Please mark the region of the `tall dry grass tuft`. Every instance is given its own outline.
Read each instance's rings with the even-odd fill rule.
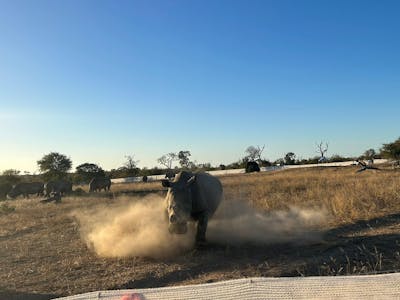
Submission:
[[[287,210],[292,207],[319,209],[323,208],[332,216],[335,223],[349,222],[358,219],[365,219],[400,211],[400,173],[390,170],[374,171],[370,170],[360,173],[356,173],[357,168],[321,168],[317,169],[302,169],[269,173],[248,174],[240,176],[227,176],[222,178],[226,200],[239,198],[250,202],[254,206],[266,211],[281,210]]]

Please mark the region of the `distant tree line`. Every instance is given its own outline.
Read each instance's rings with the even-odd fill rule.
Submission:
[[[383,158],[391,159],[400,164],[400,137],[395,142],[383,144],[378,153],[375,149],[368,149],[361,155],[357,157],[345,157],[337,154],[327,157],[328,143],[317,143],[317,151],[320,155],[306,159],[297,157],[294,152],[288,152],[274,161],[270,161],[263,156],[265,145],[261,146],[250,146],[246,148],[244,157],[235,162],[228,164],[221,164],[217,166],[213,166],[209,163],[199,163],[190,160],[191,152],[187,150],[183,150],[176,152],[170,152],[157,159],[158,166],[151,168],[138,168],[138,161],[134,159],[134,155],[126,155],[124,164],[119,168],[107,171],[95,163],[87,162],[78,165],[72,173],[72,160],[65,155],[55,152],[50,152],[37,161],[38,168],[41,174],[37,175],[32,175],[26,172],[23,175],[19,170],[13,169],[4,170],[0,176],[0,183],[4,183],[15,184],[21,181],[30,181],[37,180],[37,177],[45,181],[59,179],[66,179],[76,183],[80,183],[85,184],[95,177],[121,178],[126,177],[143,176],[145,178],[152,175],[171,174],[175,174],[182,170],[199,171],[204,171],[245,168],[248,162],[257,162],[258,166],[265,167],[276,165],[288,165],[311,164],[320,163],[323,156],[325,162],[331,162],[352,161],[357,159],[374,161],[374,159]]]

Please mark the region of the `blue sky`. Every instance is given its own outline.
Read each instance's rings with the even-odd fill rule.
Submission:
[[[370,148],[378,149],[384,143],[393,141],[399,137],[400,85],[400,3],[396,1],[126,1],[0,1],[0,171],[11,168],[36,172],[36,162],[46,153],[57,151],[70,157],[76,166],[85,162],[97,163],[105,169],[118,168],[123,164],[126,155],[135,155],[140,167],[157,165],[156,159],[168,152],[191,150],[193,160],[215,164],[237,161],[249,145],[265,145],[264,156],[272,161],[291,151],[304,158],[316,156],[316,142],[329,141],[329,154],[358,155]]]

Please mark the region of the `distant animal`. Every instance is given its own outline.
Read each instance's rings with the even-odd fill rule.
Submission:
[[[1,183],[0,186],[0,199],[4,199],[8,196],[6,195],[11,191],[12,187],[12,185],[8,183]]]
[[[366,163],[360,160],[356,160],[356,161],[361,167],[360,169],[355,172],[358,173],[369,169],[380,170],[379,168],[375,167],[371,164],[370,163]]]
[[[260,170],[260,168],[257,162],[253,161],[250,161],[246,163],[246,165],[245,172],[248,173],[255,172],[259,172]]]
[[[104,191],[110,190],[111,182],[112,181],[108,178],[106,178],[96,177],[92,179],[89,184],[89,192],[102,191],[100,190],[104,189]]]
[[[48,197],[52,194],[50,193],[59,193],[60,195],[64,195],[67,193],[73,192],[72,191],[72,183],[68,181],[64,180],[57,180],[53,181],[50,181],[45,184],[44,188],[45,192],[45,196]]]
[[[170,180],[174,178],[175,176],[175,172],[171,170],[167,170],[166,175],[165,173],[165,178],[168,178]]]
[[[204,244],[206,241],[206,232],[209,218],[213,216],[221,201],[223,196],[223,190],[219,179],[206,173],[194,173],[183,171],[176,175],[173,181],[166,180],[162,180],[162,185],[169,188],[165,199],[166,207],[166,211],[169,223],[168,228],[170,233],[183,234],[187,232],[187,222],[192,221],[197,222],[196,244]]]
[[[13,186],[13,187],[7,195],[8,197],[13,198],[18,197],[16,196],[22,195],[26,198],[29,198],[29,195],[34,194],[38,196],[42,196],[44,193],[43,194],[44,188],[44,184],[41,182],[32,182],[28,183],[26,182],[22,182],[24,183],[19,183]]]
[[[318,159],[318,163],[324,163],[328,162],[328,159],[325,157],[323,156]]]

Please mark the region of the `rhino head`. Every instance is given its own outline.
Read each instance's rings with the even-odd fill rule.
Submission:
[[[162,181],[162,185],[168,188],[166,199],[168,221],[169,223],[168,230],[169,228],[170,233],[181,234],[186,233],[187,229],[187,223],[191,217],[192,207],[192,196],[191,187],[195,181],[195,177],[186,172],[181,172],[183,173],[178,174],[174,181],[164,180]]]
[[[18,189],[18,188],[15,187],[17,186],[13,186],[13,188],[8,192],[7,197],[9,199],[15,199],[19,194],[20,196],[20,193]]]

